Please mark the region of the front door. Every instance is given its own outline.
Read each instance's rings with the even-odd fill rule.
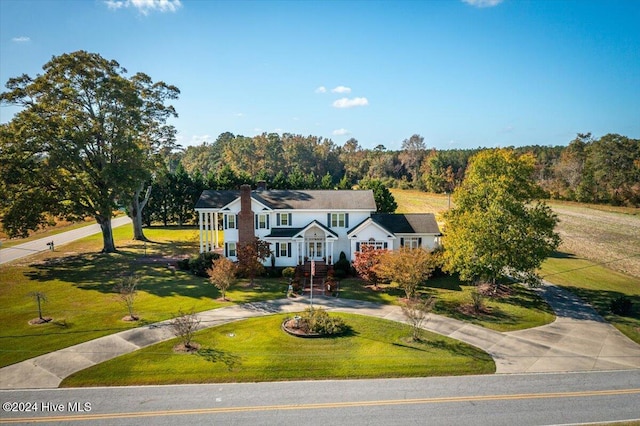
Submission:
[[[314,240],[309,240],[307,243],[307,256],[311,259],[321,261],[324,256],[324,241]]]

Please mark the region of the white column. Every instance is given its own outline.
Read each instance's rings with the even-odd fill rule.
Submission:
[[[204,216],[205,236],[205,251],[208,252],[210,251],[209,244],[209,214],[207,211]]]
[[[218,230],[218,219],[219,221],[218,215],[218,211],[214,212],[214,239],[215,247],[217,248],[219,247]]]
[[[204,252],[203,247],[203,212],[201,211],[199,211],[199,228],[200,248],[200,253],[202,253]]]
[[[210,232],[210,242],[211,250],[213,250],[215,249],[214,236],[213,231],[215,227],[213,221],[214,212],[209,212],[209,217],[210,229],[209,234]]]

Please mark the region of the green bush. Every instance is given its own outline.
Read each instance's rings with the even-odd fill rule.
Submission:
[[[208,277],[206,270],[212,266],[213,261],[218,259],[222,256],[220,254],[212,252],[207,252],[193,257],[189,259],[188,266],[188,270],[193,274],[197,276],[204,277]]]
[[[348,327],[341,318],[335,317],[331,317],[324,309],[316,308],[308,308],[302,313],[300,321],[302,327],[306,332],[315,333],[323,335],[335,335],[343,333],[347,331]]]
[[[286,267],[282,272],[282,276],[286,278],[292,278],[295,276],[296,272],[295,268],[291,267]]]
[[[343,278],[348,275],[351,268],[350,262],[346,259],[346,254],[342,251],[340,254],[339,259],[333,266],[335,276],[339,278]]]
[[[610,309],[612,313],[617,315],[624,316],[630,316],[632,309],[632,304],[631,299],[625,296],[620,296],[610,301]]]

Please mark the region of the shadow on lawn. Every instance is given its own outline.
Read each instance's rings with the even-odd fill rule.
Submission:
[[[174,273],[166,267],[165,263],[157,264],[139,263],[140,256],[135,253],[121,251],[111,254],[81,254],[52,259],[46,262],[31,265],[31,270],[24,275],[31,280],[44,283],[54,280],[64,281],[81,289],[98,291],[102,293],[114,293],[114,285],[120,282],[123,277],[133,274],[140,275],[139,291],[162,297],[178,295],[186,297],[199,298],[216,296],[217,290],[203,279],[183,272]]]
[[[242,366],[241,357],[230,352],[225,351],[217,349],[209,348],[200,348],[196,353],[197,355],[210,362],[215,363],[221,362],[221,363],[225,364],[228,370],[232,371],[235,367]]]
[[[630,295],[615,291],[597,290],[593,290],[567,286],[560,286],[564,289],[573,293],[588,303],[602,316],[609,320],[615,316],[616,322],[627,323],[631,324],[635,318],[636,326],[640,325],[640,295]],[[616,315],[611,312],[611,302],[620,297],[626,297],[630,299],[632,303],[632,308],[630,314],[625,316]]]

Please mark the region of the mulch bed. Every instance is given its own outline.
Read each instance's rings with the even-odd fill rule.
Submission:
[[[195,353],[199,351],[197,350],[200,350],[201,346],[200,344],[193,342],[188,346],[186,346],[182,343],[178,344],[173,347],[173,351],[177,353]]]
[[[29,325],[39,325],[48,323],[54,320],[50,317],[45,317],[43,318],[36,318],[28,321]]]

